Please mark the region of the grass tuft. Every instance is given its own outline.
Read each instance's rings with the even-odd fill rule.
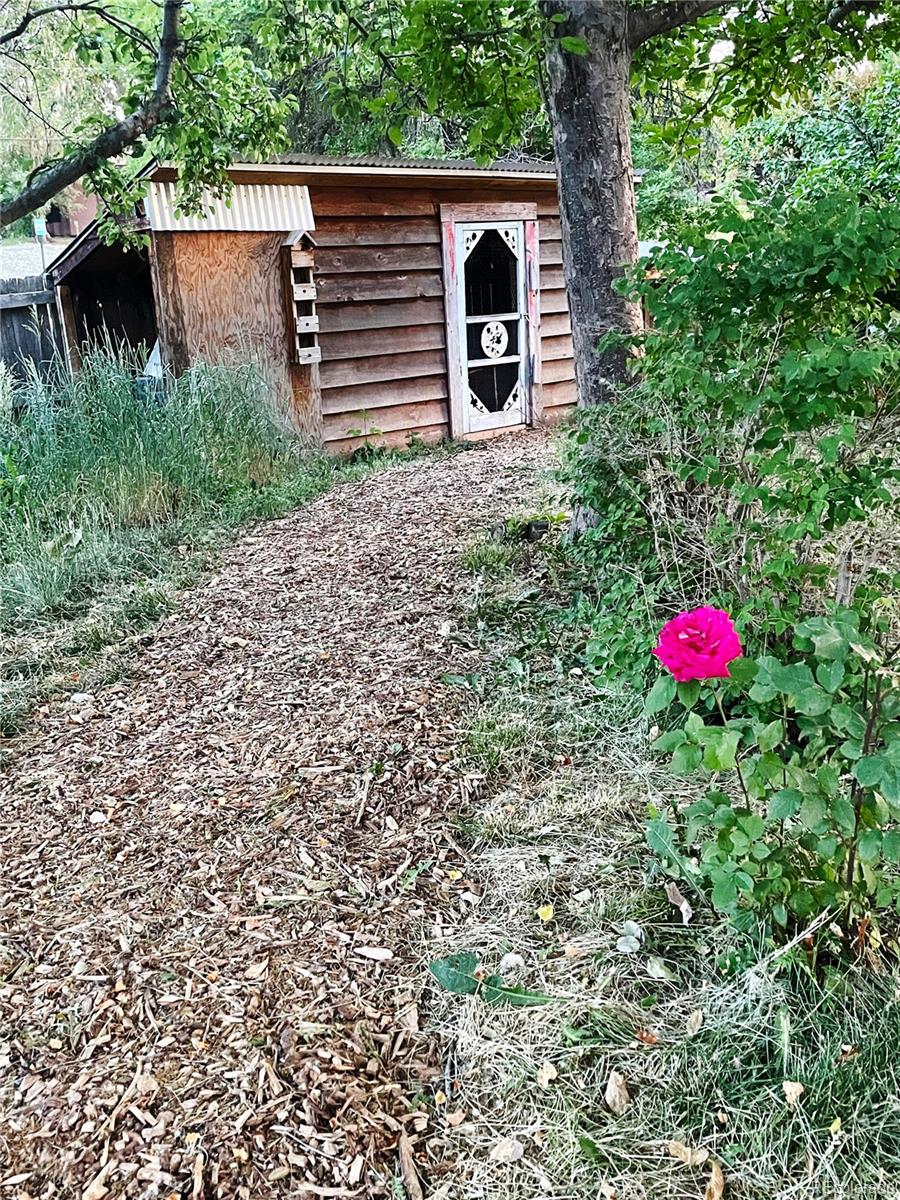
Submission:
[[[213,561],[217,549],[232,530],[251,520],[279,515],[315,497],[339,479],[357,478],[396,455],[357,465],[328,458],[286,430],[269,403],[265,382],[254,367],[200,367],[155,386],[137,378],[137,364],[127,353],[100,346],[86,355],[79,374],[17,384],[6,379],[0,392],[0,629],[4,648],[0,663],[0,732],[14,734],[36,702],[59,688],[84,690],[86,665],[110,646],[133,635],[168,611],[176,592]]]

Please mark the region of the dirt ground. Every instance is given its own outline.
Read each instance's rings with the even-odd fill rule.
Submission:
[[[42,710],[0,779],[0,1192],[11,1200],[145,1198],[405,1196],[412,1200],[441,1187],[443,1149],[429,1122],[429,1099],[441,1084],[438,1049],[422,1029],[416,1002],[424,971],[416,956],[424,931],[464,904],[453,881],[460,856],[449,817],[464,806],[471,782],[460,769],[452,700],[440,675],[472,670],[474,653],[455,640],[461,547],[480,528],[528,503],[546,445],[530,433],[483,444],[467,453],[398,466],[337,489],[289,517],[259,526],[226,553],[216,576],[183,596],[179,610],[148,639],[129,678],[92,695],[77,693]]]

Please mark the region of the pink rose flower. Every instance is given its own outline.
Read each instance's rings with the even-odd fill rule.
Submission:
[[[728,613],[713,607],[706,606],[678,614],[660,630],[658,643],[653,653],[679,682],[731,677],[727,665],[742,654],[740,639]]]

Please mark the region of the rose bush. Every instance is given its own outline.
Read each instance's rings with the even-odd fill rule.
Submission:
[[[739,921],[756,911],[788,934],[812,915],[831,910],[842,926],[846,943],[859,949],[876,926],[875,911],[900,907],[900,730],[900,648],[890,645],[886,620],[867,630],[854,610],[844,609],[800,622],[793,631],[791,657],[730,658],[728,678],[721,677],[722,662],[701,652],[690,665],[693,681],[676,683],[674,675],[662,675],[647,699],[647,713],[659,713],[677,698],[684,715],[681,723],[657,737],[654,748],[670,755],[672,772],[681,776],[701,775],[705,782],[704,794],[686,806],[653,813],[646,832],[651,848],[700,890],[718,910]],[[720,617],[706,627],[724,632],[710,643],[735,647]],[[681,626],[700,624],[692,614],[682,614]],[[676,656],[675,667],[683,672],[686,663]],[[709,673],[700,681],[705,660]]]

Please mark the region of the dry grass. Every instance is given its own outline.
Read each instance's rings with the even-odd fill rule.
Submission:
[[[469,710],[470,749],[486,780],[479,806],[466,831],[472,851],[459,892],[475,897],[450,933],[427,947],[430,958],[465,949],[475,951],[485,970],[556,998],[554,1003],[530,1008],[493,1006],[432,987],[429,1015],[444,1044],[446,1150],[458,1164],[447,1195],[483,1200],[599,1200],[679,1200],[718,1199],[714,1161],[733,1200],[816,1200],[880,1194],[900,1175],[900,1074],[892,1051],[900,1034],[900,979],[889,970],[878,976],[852,970],[813,980],[799,944],[776,950],[755,931],[743,933],[718,924],[697,896],[688,926],[665,894],[666,877],[645,850],[643,827],[647,806],[677,802],[687,783],[674,780],[650,759],[638,703],[626,693],[602,693],[567,667],[564,654],[536,651],[512,674],[504,664],[519,640],[506,621],[480,627],[485,650],[494,656],[496,675]],[[499,592],[545,580],[546,572],[523,554],[513,584],[507,560],[494,585]],[[472,600],[478,614],[491,610],[488,559],[468,550],[468,560],[481,564]],[[611,1072],[622,1074],[630,1097],[618,1116],[603,1101]],[[627,921],[638,923],[643,941],[635,952],[625,953],[618,943]],[[690,1167],[671,1155],[671,1141],[701,1152],[702,1162]],[[802,1082],[805,1090],[794,1107],[787,1104],[784,1083]]]

